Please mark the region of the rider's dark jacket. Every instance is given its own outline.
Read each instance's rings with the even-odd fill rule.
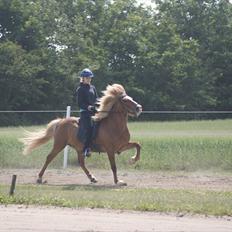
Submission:
[[[80,86],[77,88],[76,93],[77,103],[80,110],[80,126],[78,131],[78,135],[77,135],[80,140],[84,145],[84,149],[91,146],[90,145],[92,137],[92,132],[93,126],[91,118],[95,113],[95,109],[94,107],[97,100],[97,93],[95,87],[92,85],[81,83],[80,82]],[[92,106],[91,110],[88,109],[88,106]]]
[[[80,112],[89,112],[90,114],[93,112],[89,111],[88,110],[88,106],[94,106],[97,100],[97,92],[94,86],[92,85],[81,83],[80,82],[80,86],[77,88],[76,92],[77,102],[80,109]]]

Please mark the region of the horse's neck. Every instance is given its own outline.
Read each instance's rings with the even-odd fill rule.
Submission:
[[[109,120],[112,120],[113,123],[118,126],[123,127],[127,125],[127,123],[128,119],[127,114],[119,112],[112,112],[110,116],[109,115]]]
[[[115,132],[118,132],[119,134],[123,131],[127,129],[127,125],[128,117],[126,112],[120,111],[112,110],[106,119],[107,122],[106,122],[110,128],[113,128]]]

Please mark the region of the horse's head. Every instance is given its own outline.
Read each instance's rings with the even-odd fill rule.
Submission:
[[[124,108],[130,116],[134,117],[138,117],[141,114],[142,110],[142,106],[135,101],[134,102],[133,98],[125,94],[123,94],[120,99],[121,102]]]
[[[114,84],[112,85],[108,85],[106,89],[103,93],[104,95],[100,98],[99,103],[100,105],[98,109],[98,113],[92,118],[96,121],[99,121],[108,116],[111,111],[112,113],[119,112],[125,112],[131,116],[137,117],[141,114],[142,110],[142,106],[136,102],[129,96],[127,95],[123,86],[118,84]]]

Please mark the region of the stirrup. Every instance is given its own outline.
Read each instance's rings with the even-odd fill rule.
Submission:
[[[90,148],[86,148],[84,151],[84,157],[90,157],[91,155],[91,149]]]

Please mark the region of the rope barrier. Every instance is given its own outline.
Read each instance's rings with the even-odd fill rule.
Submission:
[[[232,114],[232,111],[142,111],[142,114]],[[8,110],[4,111],[0,111],[0,113],[66,113],[66,110],[23,110],[17,110],[15,111]],[[79,113],[81,112],[78,110],[72,110],[72,112]],[[107,112],[105,111],[100,111],[103,112]]]
[[[144,111],[141,113],[148,114],[186,114],[184,113],[189,114],[228,114],[232,113],[232,111]]]

